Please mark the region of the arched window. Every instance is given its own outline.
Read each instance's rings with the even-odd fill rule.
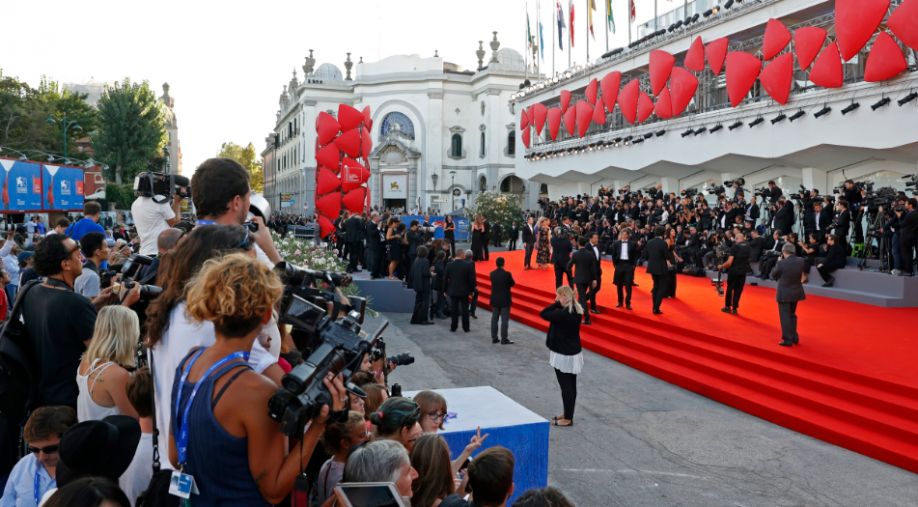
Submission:
[[[516,140],[515,131],[511,130],[508,134],[507,139],[507,154],[510,156],[515,156],[515,150]]]
[[[485,132],[483,131],[481,132],[480,133],[480,149],[479,156],[480,158],[484,158],[486,153],[486,139]]]
[[[404,114],[398,111],[389,113],[384,117],[380,131],[380,139],[384,138],[392,128],[397,128],[406,137],[413,140],[415,139],[415,134],[413,124],[409,118]]]
[[[486,176],[482,174],[482,175],[479,176],[479,191],[484,193],[487,189],[487,180]]]
[[[451,157],[456,158],[462,158],[462,136],[458,133],[454,133],[451,138],[451,148],[450,153]]]

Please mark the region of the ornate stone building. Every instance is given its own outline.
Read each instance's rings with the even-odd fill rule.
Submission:
[[[167,173],[182,174],[182,156],[178,133],[177,118],[173,110],[174,104],[174,98],[169,94],[170,88],[168,83],[162,84],[163,94],[160,98],[163,108],[165,120],[165,126],[168,137],[167,143],[164,149],[168,164],[166,168]]]
[[[370,156],[371,182],[370,191],[372,206],[431,209],[447,212],[470,205],[479,192],[502,190],[519,194],[526,205],[535,205],[538,190],[516,176],[514,161],[518,147],[516,122],[509,105],[510,98],[529,75],[522,56],[513,49],[501,48],[495,32],[490,43],[490,55],[484,50],[484,41],[478,42],[478,69],[465,70],[439,56],[397,55],[374,62],[353,61],[349,52],[343,71],[329,62],[318,66],[312,49],[303,66],[304,80],[299,82],[296,70],[280,95],[275,127],[262,154],[266,164],[266,196],[277,210],[300,213],[313,211],[315,184],[315,118],[321,110],[336,115],[338,103],[347,103],[359,109],[369,105],[372,111],[374,148]]]

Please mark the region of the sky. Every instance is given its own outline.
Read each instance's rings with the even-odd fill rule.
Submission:
[[[533,34],[537,37],[537,19],[541,17],[546,48],[542,70],[551,69],[552,32],[557,33],[554,0],[539,0],[539,17],[535,0],[378,0],[297,1],[112,0],[2,0],[3,31],[0,40],[0,70],[36,86],[43,75],[62,83],[113,82],[128,77],[135,81],[147,81],[160,96],[162,83],[168,82],[175,106],[183,155],[183,173],[190,174],[204,159],[216,155],[223,142],[254,143],[258,154],[265,148],[264,137],[273,130],[279,95],[295,68],[302,81],[301,65],[310,48],[319,64],[330,62],[342,69],[348,51],[354,60],[374,61],[396,54],[438,55],[467,69],[476,69],[478,40],[485,40],[485,50],[495,30],[502,45],[524,52],[527,7]],[[570,59],[575,63],[586,63],[586,10],[589,0],[575,0],[575,46]],[[609,35],[610,48],[627,44],[627,0],[611,0],[618,33]],[[605,51],[605,0],[594,0],[598,10],[594,15],[595,39],[590,40],[592,60]],[[654,0],[637,0],[637,23],[652,17]],[[555,51],[555,69],[566,69],[568,40],[564,41],[565,52]],[[657,0],[661,12],[680,2]],[[567,25],[569,0],[561,0]]]

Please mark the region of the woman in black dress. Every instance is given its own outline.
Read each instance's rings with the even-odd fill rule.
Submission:
[[[390,218],[386,233],[386,240],[388,248],[388,279],[395,279],[395,273],[402,257],[401,237],[396,230],[400,222],[397,218]]]
[[[455,223],[450,215],[445,215],[444,234],[444,238],[449,245],[450,258],[455,256]]]
[[[471,249],[473,253],[473,261],[479,261],[484,259],[484,248],[483,244],[485,227],[484,226],[484,217],[480,215],[477,215],[471,229]]]
[[[557,289],[555,302],[541,311],[540,317],[549,322],[546,344],[550,351],[549,364],[554,368],[561,391],[564,411],[562,416],[552,418],[553,425],[565,427],[572,426],[576,399],[576,388],[577,375],[581,373],[584,364],[579,333],[584,310],[574,297],[573,291],[568,285],[563,285]]]

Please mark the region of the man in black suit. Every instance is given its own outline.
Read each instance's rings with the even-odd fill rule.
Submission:
[[[582,236],[578,238],[578,249],[573,255],[568,265],[567,270],[569,273],[573,273],[574,282],[577,289],[578,301],[584,310],[584,325],[591,325],[590,314],[587,310],[590,291],[596,286],[597,273],[596,272],[596,260],[591,250],[587,248],[587,240]]]
[[[910,276],[914,271],[914,253],[916,246],[916,238],[918,238],[918,199],[912,197],[907,200],[906,205],[906,212],[902,215],[898,232],[900,240],[899,244],[902,261],[902,272]]]
[[[777,209],[772,219],[772,230],[777,229],[786,234],[790,232],[794,223],[794,210],[793,203],[783,197],[778,200]]]
[[[590,313],[599,314],[600,312],[597,306],[597,295],[602,287],[602,272],[601,259],[600,236],[598,232],[592,232],[589,237],[589,243],[587,247],[591,252],[595,259],[596,279],[596,284],[589,293]],[[584,307],[584,311],[587,311],[586,307]]]
[[[719,269],[726,270],[728,276],[726,286],[725,303],[722,311],[726,313],[731,313],[737,316],[739,303],[744,288],[746,276],[751,269],[750,265],[751,249],[746,242],[745,232],[739,229],[734,232],[734,244],[731,249],[728,259]]]
[[[772,278],[778,281],[776,293],[782,332],[782,340],[779,344],[788,347],[799,343],[799,337],[797,331],[797,322],[796,309],[798,302],[805,299],[803,284],[805,280],[804,266],[805,262],[803,258],[795,256],[796,247],[790,243],[785,243],[782,249],[782,259],[776,265],[771,274]]]
[[[833,232],[837,237],[838,242],[847,256],[848,251],[847,244],[848,246],[847,240],[851,224],[851,214],[848,207],[848,203],[840,199],[836,205],[835,226]]]
[[[630,240],[630,229],[623,229],[619,235],[619,239],[613,243],[612,250],[613,262],[615,269],[613,283],[616,285],[618,302],[615,308],[621,308],[624,302],[626,310],[632,310],[631,304],[632,290],[634,276],[635,264],[637,260],[637,246],[636,242]]]
[[[429,311],[431,296],[431,274],[430,265],[428,257],[428,249],[424,246],[419,246],[416,252],[416,257],[412,265],[411,288],[416,291],[416,296],[413,315],[412,314],[411,324],[430,325],[434,323],[429,319]]]
[[[348,250],[348,261],[347,272],[351,273],[357,271],[358,261],[362,258],[364,226],[359,213],[352,212],[349,217],[344,223],[345,240]]]
[[[481,237],[482,237],[483,257],[484,260],[489,260],[489,244],[491,239],[492,227],[489,221],[485,217],[484,224],[483,222],[484,228]]]
[[[518,223],[515,221],[513,221],[508,231],[508,245],[507,250],[512,251],[516,250],[517,242],[520,232]]]
[[[473,288],[470,300],[469,313],[470,317],[477,320],[476,311],[478,304],[479,292],[477,288],[477,272],[476,263],[474,262],[473,255],[474,255],[472,250],[466,250],[466,262],[470,264],[474,279],[476,280],[476,284]]]
[[[552,252],[551,255],[551,261],[554,265],[555,281],[555,288],[561,287],[565,274],[567,277],[568,285],[573,287],[573,283],[570,273],[568,269],[568,265],[571,259],[572,245],[570,237],[570,232],[563,227],[556,227],[551,239]]]
[[[522,238],[524,249],[524,270],[528,270],[531,269],[531,259],[534,249],[536,238],[536,234],[534,222],[535,221],[534,217],[529,216],[526,223],[523,228],[522,233]]]
[[[371,278],[375,279],[381,277],[381,267],[383,263],[384,251],[384,237],[379,228],[379,213],[374,211],[371,214],[366,226],[366,262],[365,267],[370,270]]]
[[[666,279],[670,269],[672,269],[672,264],[668,259],[668,246],[663,237],[665,233],[665,228],[659,226],[654,229],[654,238],[648,241],[644,248],[646,253],[647,261],[647,272],[652,275],[653,283],[652,293],[653,307],[653,314],[658,315],[662,314],[660,307],[667,284]]]
[[[504,269],[505,259],[499,256],[496,260],[496,269],[490,273],[491,289],[490,302],[492,314],[491,319],[491,333],[492,343],[512,344],[514,342],[508,339],[509,314],[511,303],[511,289],[515,284],[512,274]],[[500,340],[498,340],[498,322],[500,319]]]
[[[476,286],[474,269],[471,263],[466,261],[466,251],[458,250],[454,261],[449,263],[446,268],[446,280],[447,294],[450,298],[451,312],[451,324],[450,329],[453,333],[457,330],[460,314],[462,319],[462,327],[465,332],[469,332],[470,328],[469,319],[469,298]]]

